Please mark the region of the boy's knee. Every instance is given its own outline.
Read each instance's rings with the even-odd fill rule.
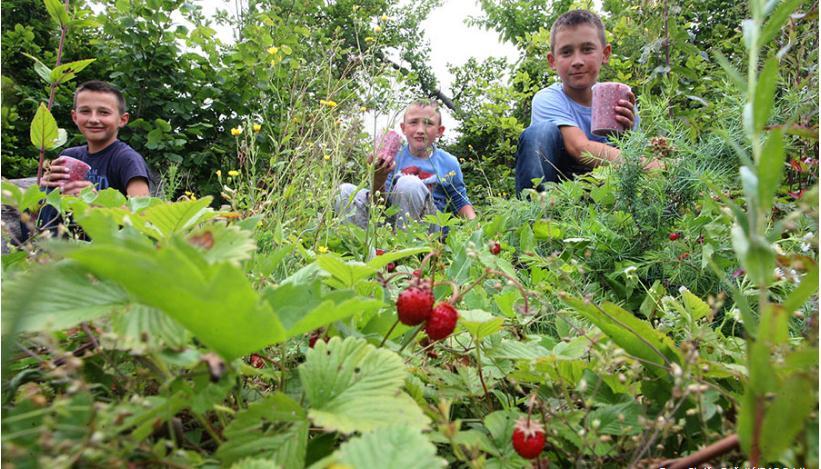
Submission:
[[[520,137],[520,144],[530,143],[537,144],[562,138],[561,132],[558,126],[552,122],[542,122],[528,126],[523,132]]]
[[[405,194],[409,195],[414,194],[423,194],[429,191],[420,178],[414,175],[406,175],[399,178],[395,183],[393,187],[393,192],[400,194]]]

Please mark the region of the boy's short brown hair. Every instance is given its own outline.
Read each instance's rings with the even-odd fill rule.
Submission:
[[[421,98],[413,101],[405,108],[405,113],[407,113],[407,110],[414,106],[424,107],[431,107],[434,111],[438,118],[438,124],[441,125],[442,123],[442,117],[438,102],[435,99]],[[404,121],[404,115],[403,118]]]
[[[605,29],[603,23],[598,15],[586,10],[579,9],[569,11],[559,16],[553,24],[550,33],[551,51],[555,46],[555,36],[558,30],[565,27],[576,27],[580,25],[589,25],[595,27],[597,30],[599,38],[603,47],[607,44],[605,36]]]
[[[80,92],[85,91],[108,93],[114,94],[117,99],[119,112],[121,115],[126,113],[126,104],[124,96],[118,88],[112,84],[101,80],[93,80],[82,83],[78,86],[74,93],[74,106],[76,109],[77,101],[77,97]]]

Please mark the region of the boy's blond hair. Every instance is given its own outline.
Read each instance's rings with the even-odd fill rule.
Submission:
[[[432,99],[421,98],[413,101],[406,107],[403,116],[403,122],[407,113],[407,112],[411,107],[416,106],[424,108],[427,107],[433,108],[434,111],[438,118],[438,125],[442,125],[442,117],[440,109],[437,101]]]
[[[606,46],[605,29],[600,17],[594,13],[586,10],[577,9],[569,11],[558,17],[551,27],[550,36],[551,50],[555,49],[555,36],[558,30],[565,27],[576,27],[580,25],[589,25],[596,28],[602,47]]]

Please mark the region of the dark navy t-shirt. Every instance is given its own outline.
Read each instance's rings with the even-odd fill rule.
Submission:
[[[118,140],[99,152],[90,155],[87,144],[62,150],[61,154],[81,160],[91,166],[86,178],[94,184],[97,190],[113,188],[127,196],[126,189],[128,184],[133,178],[142,177],[148,182],[150,181],[147,164],[141,155],[126,143]]]

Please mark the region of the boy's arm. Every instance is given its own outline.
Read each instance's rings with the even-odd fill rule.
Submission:
[[[458,212],[459,216],[460,216],[467,219],[468,220],[472,220],[476,218],[476,214],[472,205],[464,205]]]
[[[607,163],[616,163],[622,161],[619,149],[599,142],[589,140],[583,131],[577,127],[569,126],[562,126],[560,129],[566,151],[575,159],[584,165],[592,168]],[[664,163],[657,159],[649,160],[642,157],[641,161],[645,169],[651,170],[665,168]]]
[[[130,180],[127,185],[126,190],[127,196],[132,197],[142,197],[149,196],[150,194],[149,186],[147,180],[141,177],[135,177]]]

